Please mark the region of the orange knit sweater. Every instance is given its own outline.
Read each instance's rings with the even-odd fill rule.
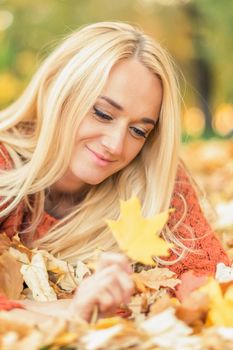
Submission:
[[[217,262],[222,262],[228,265],[230,262],[219,241],[216,237],[210,226],[205,218],[203,213],[200,207],[196,193],[184,169],[179,166],[173,196],[171,203],[171,207],[175,208],[175,212],[170,217],[168,227],[173,228],[182,216],[185,210],[185,205],[182,197],[185,198],[187,208],[185,218],[175,231],[179,239],[187,246],[192,247],[195,251],[187,254],[179,261],[168,267],[179,276],[189,270],[193,270],[196,274],[201,276],[214,274]],[[20,229],[23,222],[28,221],[24,208],[23,203],[20,203],[12,213],[6,217],[0,219],[0,233],[5,232],[10,238]],[[40,223],[37,228],[35,238],[42,237],[59,220],[46,213],[45,211]],[[4,145],[0,145],[0,169],[8,169],[12,168],[12,161]],[[172,252],[167,260],[171,261],[177,259],[177,256]],[[195,240],[192,239],[194,234]],[[194,242],[194,248],[192,245]]]

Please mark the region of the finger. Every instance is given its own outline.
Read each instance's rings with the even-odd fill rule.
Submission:
[[[100,258],[97,269],[98,271],[102,270],[107,267],[113,265],[117,265],[122,268],[125,272],[130,273],[132,273],[132,269],[129,261],[127,257],[122,254],[112,253],[103,253]]]
[[[112,294],[108,290],[104,290],[101,294],[98,295],[98,302],[99,308],[101,312],[104,312],[111,309],[115,304],[114,298]]]
[[[98,287],[96,292],[95,288],[97,284],[97,282],[94,276],[92,276],[83,281],[76,291],[76,292],[72,300],[68,311],[71,315],[75,315],[84,319],[87,321],[89,320],[92,313],[92,311],[94,307],[98,302]]]
[[[107,287],[106,288],[106,289],[110,295],[111,294],[113,302],[112,303],[111,307],[114,308],[118,306],[124,301],[125,297],[124,291],[122,287],[120,285],[118,280],[116,278],[115,280],[112,284]]]
[[[134,292],[134,283],[130,276],[128,274],[121,272],[123,273],[118,274],[116,278],[117,278],[119,288],[121,289],[122,300],[121,303],[128,303],[130,300],[131,296]]]
[[[119,266],[114,265],[107,268],[98,274],[103,277],[102,278],[103,287],[104,287],[112,293],[118,303],[119,304],[124,302],[125,303],[129,301],[131,296],[134,291],[134,284],[131,278],[131,276],[121,269],[120,270]],[[109,289],[110,286],[110,291]]]

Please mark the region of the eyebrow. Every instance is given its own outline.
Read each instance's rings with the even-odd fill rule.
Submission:
[[[115,101],[110,98],[106,96],[99,96],[99,98],[104,100],[117,109],[121,111],[122,111],[125,109]],[[156,126],[156,121],[153,120],[153,119],[146,117],[145,118],[141,118],[141,121],[146,124],[153,124],[151,125]]]

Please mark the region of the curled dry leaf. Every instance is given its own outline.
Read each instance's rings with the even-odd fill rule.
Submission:
[[[166,295],[166,289],[161,289],[158,291],[151,291],[149,290],[143,293],[134,295],[131,299],[130,303],[126,306],[130,309],[131,312],[130,319],[134,319],[136,322],[141,321],[145,319],[147,315],[151,315],[151,308],[153,308],[161,298]]]
[[[21,268],[21,272],[27,285],[32,291],[34,300],[41,301],[52,301],[57,300],[57,296],[53,289],[49,284],[48,278],[48,274],[45,262],[41,253],[37,252],[32,258],[30,264],[24,264]]]
[[[82,283],[80,282],[86,277],[90,275],[91,275],[91,271],[90,270],[87,266],[86,264],[85,264],[81,261],[77,261],[75,272],[75,275],[78,281],[78,283]]]
[[[181,281],[180,280],[176,278],[176,274],[168,269],[166,268],[152,268],[154,269],[144,270],[137,274],[136,273],[132,276],[135,282],[137,290],[144,292],[145,291],[145,287],[155,290],[157,290],[161,287],[166,287],[174,289],[174,287],[178,285]]]
[[[32,257],[33,253],[33,250],[30,249],[25,246],[21,241],[18,235],[15,235],[12,239],[11,247],[18,250],[20,252],[27,255],[27,256],[29,260],[30,261]]]
[[[15,258],[6,251],[0,256],[0,294],[4,295],[10,299],[16,299],[14,300],[20,299],[20,296],[23,289],[23,278],[21,272],[20,274],[20,269],[22,265],[22,264],[18,262]]]
[[[137,320],[138,322],[143,320],[145,319],[145,315],[146,314],[142,313],[143,306],[145,309],[145,304],[147,304],[147,300],[144,294],[140,295],[136,295],[132,297],[130,302],[128,305],[128,306],[131,311],[131,318]]]
[[[172,308],[177,309],[180,304],[177,298],[172,298],[167,294],[163,294],[159,299],[154,302],[150,309],[150,311],[149,315],[152,316],[160,313],[164,311],[168,308]]]
[[[59,299],[72,299],[75,291],[74,290],[70,292],[68,291],[63,290],[59,285],[53,282],[52,283],[51,276],[49,279],[49,283],[50,285],[53,289],[56,294],[58,300]],[[49,275],[50,276],[50,272]]]
[[[10,247],[9,249],[9,253],[19,262],[23,264],[29,264],[30,262],[30,261],[27,254],[25,253],[23,253],[17,249]]]
[[[53,255],[43,250],[40,250],[40,252],[44,258],[44,261],[46,265],[47,271],[49,271],[57,275],[57,281],[58,286],[67,292],[71,292],[79,285],[78,280],[75,275],[75,271],[73,266],[67,262],[54,257]]]

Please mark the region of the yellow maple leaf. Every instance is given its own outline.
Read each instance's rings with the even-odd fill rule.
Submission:
[[[111,230],[119,246],[126,254],[129,257],[135,261],[143,263],[147,265],[155,265],[155,261],[151,258],[154,256],[169,256],[169,249],[173,245],[166,242],[161,238],[158,235],[168,219],[169,211],[161,213],[151,218],[144,218],[141,214],[141,208],[140,203],[137,197],[133,196],[129,201],[120,201],[121,213],[119,220],[115,221],[111,220],[107,220],[107,223]]]
[[[209,279],[208,283],[204,286],[200,288],[200,291],[205,293],[210,297],[210,302],[207,323],[209,325],[213,325],[219,327],[233,327],[233,285],[229,286],[227,290],[224,295],[219,284],[215,279]]]

